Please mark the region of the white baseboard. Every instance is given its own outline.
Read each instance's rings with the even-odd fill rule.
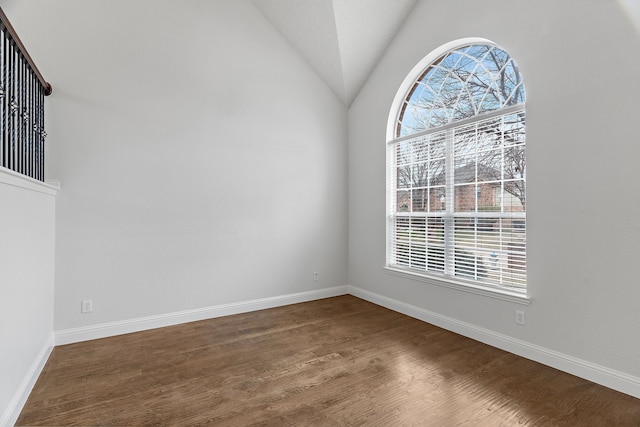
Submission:
[[[52,333],[50,337],[36,357],[11,401],[0,418],[0,427],[13,426],[18,418],[35,384],[47,361],[54,347],[54,336]]]
[[[390,309],[495,347],[554,368],[635,397],[640,399],[640,378],[571,356],[501,334],[464,322],[397,300],[353,286],[348,286],[348,293],[357,297]]]
[[[224,316],[271,308],[347,294],[347,285],[329,288],[247,301],[189,310],[95,325],[84,327],[55,331],[55,345],[63,345],[135,332]]]
[[[349,294],[412,317],[526,358],[577,376],[640,399],[640,378],[593,363],[543,347],[464,322],[394,299],[353,286],[340,286],[331,288],[203,308],[133,319],[59,331],[55,332],[55,345],[61,345],[101,338],[218,317],[265,309],[330,297]],[[25,402],[28,392],[24,395]]]

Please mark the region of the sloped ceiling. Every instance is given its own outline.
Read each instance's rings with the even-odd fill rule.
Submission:
[[[636,0],[618,0],[623,8],[627,13],[638,31],[640,32],[640,1]]]
[[[400,27],[417,2],[416,0],[251,0],[254,4],[294,48],[305,58],[321,77],[343,101],[348,107],[366,80],[369,74]]]

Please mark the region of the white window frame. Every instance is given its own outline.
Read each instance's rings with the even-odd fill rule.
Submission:
[[[465,38],[448,43],[433,51],[419,62],[407,76],[401,85],[391,106],[387,127],[387,249],[385,270],[391,274],[428,283],[523,304],[529,304],[531,300],[527,295],[527,287],[522,290],[490,285],[473,280],[468,280],[455,276],[451,270],[453,263],[452,257],[453,251],[449,248],[446,253],[444,274],[432,273],[390,263],[395,259],[396,248],[394,243],[395,221],[399,214],[396,208],[397,199],[396,162],[396,143],[417,138],[438,132],[446,132],[448,140],[447,144],[446,167],[448,171],[453,171],[452,138],[454,129],[481,120],[524,110],[524,105],[520,104],[452,123],[448,125],[431,129],[404,137],[397,138],[396,134],[400,112],[407,95],[420,75],[441,56],[451,51],[470,44],[498,45],[488,40],[480,38]],[[454,219],[466,216],[480,217],[484,215],[494,217],[520,219],[525,219],[525,212],[516,212],[484,213],[476,212],[469,214],[454,211],[455,197],[446,197],[445,214],[436,216],[444,219],[445,246],[453,246]],[[445,193],[454,195],[454,183],[452,179],[447,179]]]

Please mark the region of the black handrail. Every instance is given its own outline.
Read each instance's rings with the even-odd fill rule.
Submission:
[[[51,95],[53,90],[51,84],[46,81],[35,64],[24,45],[20,39],[5,13],[0,6],[0,25],[3,31],[5,31],[15,43],[18,49],[22,54],[28,63],[34,73],[44,88],[44,95],[47,96]]]
[[[44,142],[46,135],[44,127],[44,97],[52,93],[52,86],[44,79],[4,13],[0,7],[0,166],[44,182]]]

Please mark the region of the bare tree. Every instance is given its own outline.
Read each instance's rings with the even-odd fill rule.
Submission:
[[[411,206],[413,211],[428,211],[433,186],[444,185],[444,178],[445,162],[444,158],[446,148],[443,136],[427,136],[417,141],[408,141],[399,145],[396,153],[397,177],[397,187],[399,191],[403,189],[411,190]]]
[[[472,46],[445,55],[429,67],[411,91],[411,99],[401,115],[408,118],[401,123],[411,128],[409,133],[422,131],[480,115],[484,113],[523,103],[525,96],[520,74],[515,63],[505,51],[496,47],[484,46]],[[519,199],[524,209],[526,205],[525,182],[526,167],[525,146],[525,120],[523,112],[489,120],[469,130],[465,129],[456,133],[455,152],[463,157],[466,150],[470,152],[469,162],[477,162],[478,167],[486,176],[482,178],[503,182],[504,190]],[[414,186],[427,186],[434,175],[427,164],[418,165],[398,171],[399,183]],[[467,165],[456,165],[463,168]]]

